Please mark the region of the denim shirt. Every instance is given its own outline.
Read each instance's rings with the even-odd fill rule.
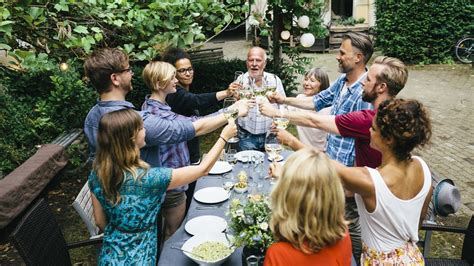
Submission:
[[[341,75],[328,89],[324,90],[313,97],[313,101],[316,111],[332,105],[331,115],[338,115],[366,109],[373,109],[372,104],[362,101],[362,94],[363,86],[361,81],[365,79],[367,73],[365,73],[355,82],[351,86],[347,88],[347,93],[344,95],[340,95],[346,81],[346,74]],[[354,166],[355,151],[354,138],[344,137],[329,133],[327,139],[326,152],[330,158],[338,161],[347,166]]]
[[[127,101],[102,101],[98,99],[96,105],[91,109],[86,117],[84,124],[84,132],[88,144],[89,156],[89,161],[92,161],[95,157],[97,142],[97,137],[99,122],[103,115],[113,111],[130,108],[134,108],[133,104]]]
[[[145,139],[146,145],[141,151],[141,158],[153,167],[162,166],[173,168],[177,168],[190,165],[190,159],[186,141],[195,137],[195,130],[192,121],[196,121],[196,117],[186,117],[175,113],[171,111],[171,107],[158,101],[151,99],[147,97],[142,106],[142,115],[146,131],[146,135]],[[188,185],[172,190],[175,191],[185,191]]]

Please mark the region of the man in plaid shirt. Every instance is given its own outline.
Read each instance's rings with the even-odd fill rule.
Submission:
[[[239,150],[264,150],[264,145],[266,133],[270,128],[272,123],[272,119],[261,115],[256,107],[250,109],[247,116],[238,119],[237,123],[239,127],[238,134],[239,140]],[[265,50],[259,47],[252,47],[248,52],[246,63],[247,67],[247,72],[243,75],[242,80],[244,84],[248,84],[250,78],[256,78],[256,86],[262,86],[264,80],[271,84],[276,85],[276,92],[281,95],[285,95],[285,93],[282,82],[278,76],[264,71],[266,64],[266,60],[267,58]]]
[[[373,109],[372,105],[362,100],[363,82],[366,76],[366,65],[373,53],[373,46],[371,41],[366,34],[351,32],[344,35],[338,54],[336,58],[339,63],[339,69],[342,74],[328,89],[324,90],[312,98],[306,98],[300,99],[278,95],[269,96],[270,102],[282,103],[305,109],[314,109],[318,111],[328,106],[332,106],[331,115],[339,115],[366,109]],[[354,166],[355,151],[354,138],[343,137],[333,134],[328,134],[326,152],[331,159],[334,159],[348,166]],[[349,229],[351,236],[353,251],[356,261],[359,261],[361,250],[359,218],[353,195],[346,192],[346,219],[350,221]]]

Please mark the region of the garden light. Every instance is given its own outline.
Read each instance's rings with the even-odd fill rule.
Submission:
[[[308,27],[310,22],[310,20],[308,16],[304,15],[304,16],[299,17],[298,21],[298,25],[299,27],[304,29]]]
[[[300,41],[300,42],[302,46],[308,48],[306,47],[311,47],[315,42],[315,38],[313,34],[311,33],[305,33],[301,36]]]
[[[69,67],[67,63],[66,62],[62,62],[59,66],[60,70],[63,71],[67,71]]]
[[[290,33],[289,31],[285,30],[286,31],[282,31],[280,35],[283,40],[287,40],[289,39],[291,34]]]

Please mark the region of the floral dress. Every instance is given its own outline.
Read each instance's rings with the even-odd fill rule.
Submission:
[[[167,168],[151,168],[137,181],[133,180],[130,174],[127,175],[120,189],[121,201],[118,205],[113,206],[106,200],[101,186],[98,177],[93,170],[89,176],[89,187],[101,204],[107,217],[107,224],[104,234],[103,242],[99,257],[99,265],[155,265],[157,256],[158,245],[157,240],[157,225],[156,221],[157,215],[161,207],[161,200],[171,180],[171,169]],[[140,174],[146,170],[141,169],[137,172]]]

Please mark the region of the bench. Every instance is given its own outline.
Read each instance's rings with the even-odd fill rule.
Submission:
[[[188,52],[190,56],[193,63],[199,62],[212,63],[224,59],[223,49],[224,48],[220,47],[219,48],[199,49],[201,50],[190,51]]]

